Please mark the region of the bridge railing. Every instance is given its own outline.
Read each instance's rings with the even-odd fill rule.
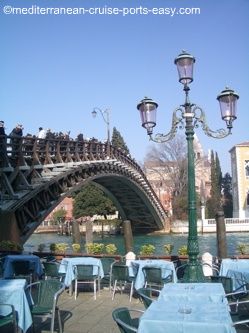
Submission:
[[[75,162],[89,161],[111,159],[117,159],[132,167],[141,173],[143,173],[142,168],[136,163],[137,162],[120,149],[112,146],[108,150],[108,144],[95,140],[86,140],[82,141],[72,140],[67,140],[58,138],[54,139],[40,139],[34,136],[19,137],[0,136],[0,168],[13,167],[11,168],[19,167],[45,165],[52,164]]]
[[[52,167],[60,164],[90,161],[111,160],[115,159],[129,167],[139,175],[146,183],[149,190],[148,195],[152,198],[158,198],[151,185],[148,181],[142,169],[135,160],[128,155],[123,150],[99,141],[96,139],[79,141],[57,137],[48,139],[42,139],[29,135],[31,136],[18,137],[0,136],[0,166],[1,170],[8,173],[14,171],[15,169],[24,170],[31,168],[35,168],[37,170],[42,169],[45,167]]]

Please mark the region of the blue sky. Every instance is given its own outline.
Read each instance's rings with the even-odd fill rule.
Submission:
[[[233,88],[240,96],[238,103],[238,118],[234,124],[233,134],[227,138],[220,140],[209,138],[198,128],[196,132],[205,150],[212,149],[218,152],[221,162],[223,173],[230,171],[230,155],[228,151],[237,143],[248,141],[248,123],[249,51],[248,34],[249,0],[54,0],[2,0],[0,6],[1,88],[0,92],[1,120],[5,121],[8,134],[16,123],[23,123],[26,133],[37,134],[39,125],[57,131],[71,130],[72,138],[81,132],[87,137],[96,137],[102,140],[106,139],[106,126],[100,115],[93,119],[91,114],[92,108],[110,109],[111,127],[115,126],[122,134],[133,156],[142,163],[150,144],[145,131],[141,126],[139,114],[136,108],[137,103],[146,95],[159,103],[156,132],[169,132],[171,119],[173,109],[184,102],[182,86],[178,81],[177,71],[174,62],[175,57],[184,49],[195,56],[194,80],[191,85],[190,100],[202,107],[205,111],[209,126],[213,129],[224,127],[216,97],[226,86]],[[200,15],[125,15],[15,15],[2,13],[5,6],[20,7],[83,7],[87,9],[95,7],[128,8],[131,12],[135,8],[170,8],[190,7],[200,8]]]

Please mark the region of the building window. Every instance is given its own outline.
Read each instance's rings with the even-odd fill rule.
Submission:
[[[249,178],[249,160],[245,160],[245,173],[247,178]]]

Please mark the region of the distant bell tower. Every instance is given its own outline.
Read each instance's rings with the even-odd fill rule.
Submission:
[[[233,218],[249,218],[249,142],[245,142],[236,145],[229,151],[231,155],[232,182],[233,200]]]

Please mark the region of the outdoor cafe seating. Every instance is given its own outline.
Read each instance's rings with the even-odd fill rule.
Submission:
[[[137,290],[138,296],[140,300],[144,305],[146,309],[150,306],[153,301],[157,299],[160,294],[160,290],[155,289],[151,288],[141,288]]]
[[[140,310],[130,309],[126,307],[123,307],[119,308],[113,309],[112,316],[114,320],[117,324],[121,333],[126,333],[137,332],[137,331],[139,324],[139,317],[143,312]]]
[[[78,288],[79,284],[93,284],[94,290],[94,298],[96,301],[97,289],[97,285],[98,287],[98,291],[100,294],[100,280],[99,267],[98,265],[86,264],[78,264],[74,266],[75,282],[75,299],[77,298]]]
[[[26,255],[21,254],[19,255],[7,255],[4,257],[3,268],[3,278],[11,278],[23,276],[27,276],[29,281],[32,276],[36,278],[41,278],[43,274],[43,268],[39,257],[35,255]]]
[[[112,265],[111,275],[112,287],[113,288],[112,295],[112,300],[114,299],[116,291],[117,291],[119,286],[120,293],[121,292],[122,294],[122,288],[128,285],[129,283],[130,287],[130,288],[129,298],[130,302],[133,294],[135,276],[130,276],[129,271],[129,267],[124,264],[116,263]]]
[[[0,330],[4,330],[4,326],[5,327],[10,324],[12,325],[14,333],[18,333],[17,320],[17,318],[14,306],[10,304],[8,304],[0,303]]]
[[[239,291],[243,290],[248,289],[249,281],[249,260],[247,259],[238,259],[224,258],[226,259],[222,259],[219,276],[225,276],[231,279],[232,281],[232,287],[233,291]]]
[[[222,284],[218,283],[169,283],[163,287],[157,300],[152,302],[150,306],[141,317],[137,331],[139,333],[148,333],[155,332],[160,333],[165,332],[165,326],[168,332],[175,333],[183,332],[188,333],[198,333],[203,330],[207,333],[219,333],[223,332],[232,333],[236,333],[229,310],[228,304]]]
[[[54,333],[55,322],[56,316],[58,320],[59,332],[62,333],[62,324],[60,310],[58,306],[58,301],[59,297],[65,289],[65,285],[60,281],[56,279],[48,279],[46,280],[40,280],[31,284],[26,286],[26,290],[29,294],[32,301],[30,306],[30,310],[32,317],[40,316],[43,317],[47,317],[51,319],[50,328],[50,333]],[[34,322],[32,322],[33,328],[34,330]]]
[[[9,304],[13,306],[17,315],[17,325],[20,330],[25,333],[31,327],[32,323],[32,317],[27,296],[25,290],[27,283],[26,279],[2,279],[0,282],[0,303]],[[3,331],[0,329],[1,332],[5,332]]]
[[[104,273],[102,263],[100,259],[92,257],[74,257],[72,258],[63,258],[60,264],[59,271],[60,274],[65,274],[64,281],[65,286],[70,288],[69,289],[69,294],[72,295],[73,289],[73,281],[75,281],[77,271],[74,266],[81,265],[93,265],[94,267],[93,271],[92,272],[93,275],[98,275],[98,287],[100,291],[100,280],[104,277]]]
[[[134,286],[136,290],[143,288],[146,283],[146,278],[149,285],[149,273],[147,274],[145,273],[150,271],[152,277],[153,272],[157,271],[157,277],[156,284],[159,284],[163,286],[163,284],[171,281],[173,282],[177,282],[177,277],[175,267],[173,262],[164,260],[154,259],[147,259],[143,260],[132,260],[129,269],[129,274],[135,278]],[[155,268],[158,270],[152,270],[149,268]],[[146,269],[142,268],[146,267]]]

